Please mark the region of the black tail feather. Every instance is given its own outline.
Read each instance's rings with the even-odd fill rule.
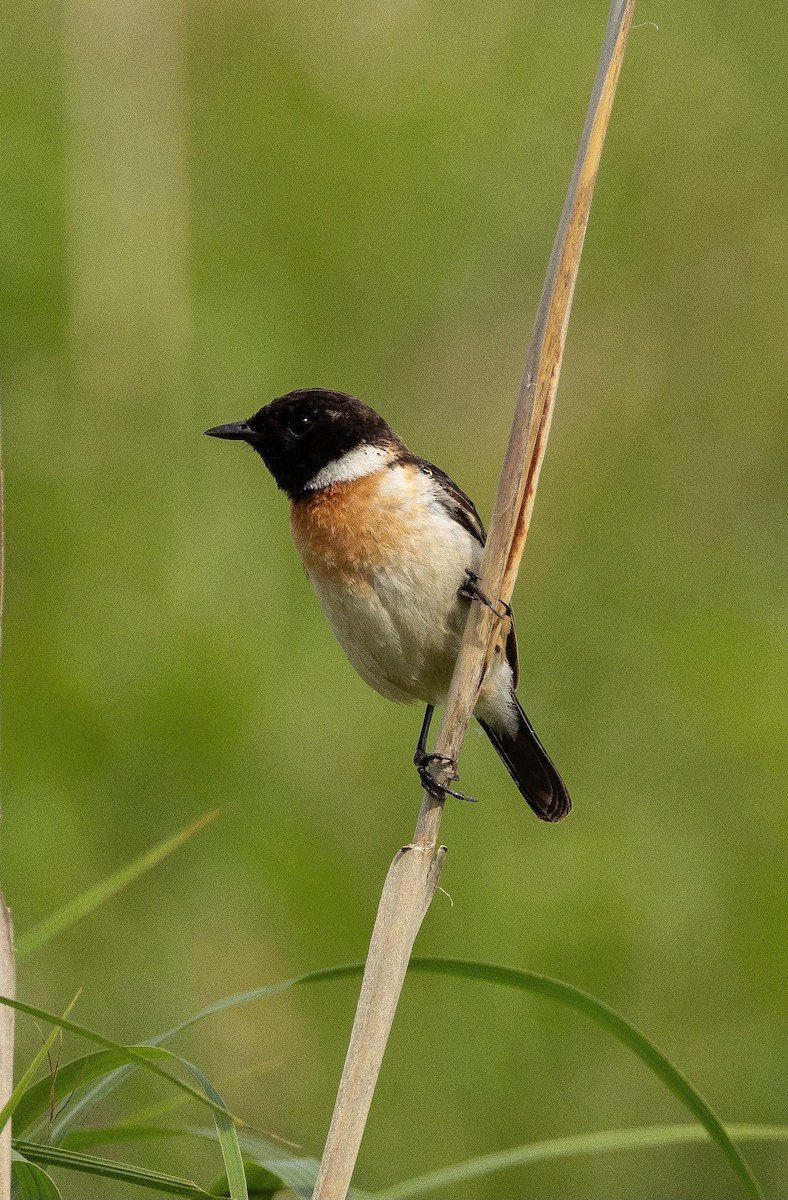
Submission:
[[[480,724],[492,743],[525,800],[540,819],[549,822],[559,822],[571,811],[571,801],[565,785],[538,738],[526,715],[515,698],[519,717],[518,729],[513,736],[496,730],[481,720]]]

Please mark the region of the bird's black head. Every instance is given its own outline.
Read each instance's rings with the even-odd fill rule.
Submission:
[[[346,393],[320,389],[302,389],[277,398],[245,421],[215,427],[206,431],[208,436],[245,441],[260,455],[280,488],[292,498],[302,494],[311,480],[321,471],[351,451],[363,446],[397,449],[403,445],[380,415],[362,402]]]

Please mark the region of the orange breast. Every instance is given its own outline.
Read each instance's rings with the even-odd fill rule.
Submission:
[[[380,487],[382,471],[352,481],[334,484],[293,501],[291,507],[291,526],[293,537],[308,573],[314,577],[341,576],[348,582],[363,579],[369,571],[392,562],[407,544],[409,525],[407,509],[411,487],[406,486],[393,492]]]

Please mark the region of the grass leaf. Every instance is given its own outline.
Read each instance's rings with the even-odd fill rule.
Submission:
[[[18,1103],[14,1121],[15,1134],[20,1136],[26,1133],[34,1123],[47,1117],[52,1103],[56,1108],[79,1088],[96,1078],[100,1078],[116,1068],[118,1064],[126,1064],[129,1057],[117,1051],[103,1050],[72,1060],[60,1067],[54,1080],[47,1077],[27,1089]],[[57,1036],[60,1031],[56,1027],[53,1033]]]
[[[132,1048],[120,1046],[64,1019],[36,1010],[37,1016],[112,1048],[70,1062],[59,1071],[55,1080],[44,1079],[26,1091],[17,1104],[17,1123],[20,1133],[50,1109],[51,1104],[69,1095],[87,1079],[114,1072],[119,1065],[127,1065],[130,1059],[137,1065],[145,1065],[212,1108],[220,1147],[230,1188],[230,1200],[248,1200],[244,1168],[234,1121],[221,1096],[201,1070],[191,1063],[159,1047],[139,1046]],[[149,1059],[163,1057],[180,1063],[199,1083],[203,1095],[156,1066]],[[14,1006],[30,1013],[31,1007],[14,1001]]]
[[[123,1046],[87,1028],[36,1007],[8,997],[0,996],[0,1003],[63,1029],[114,1052],[117,1057],[115,1061],[142,1067],[164,1079],[172,1085],[223,1116],[227,1115],[226,1107],[172,1075],[156,1064],[155,1059],[164,1058],[188,1067],[177,1055],[160,1047],[147,1045]],[[68,1064],[59,1073],[59,1077],[74,1064]]]
[[[578,1011],[608,1031],[643,1061],[687,1109],[695,1116],[724,1155],[753,1200],[763,1200],[761,1189],[745,1159],[712,1109],[674,1064],[640,1031],[603,1002],[578,988],[558,980],[521,969],[474,961],[434,958],[418,958],[411,961],[409,970],[482,981],[526,991],[555,1000]]]
[[[49,1175],[38,1166],[29,1162],[12,1149],[12,1195],[15,1200],[61,1200],[61,1195],[56,1185]]]
[[[246,1182],[251,1200],[273,1200],[274,1194],[282,1191],[282,1180],[270,1172],[254,1163],[245,1163]],[[224,1175],[210,1190],[212,1196],[227,1197],[229,1193],[228,1177]]]
[[[262,1167],[281,1180],[283,1185],[305,1200],[310,1200],[320,1165],[316,1158],[299,1156],[266,1138],[244,1130],[239,1130],[238,1137],[241,1148],[247,1159]],[[347,1200],[373,1200],[372,1194],[352,1187],[348,1193]],[[215,1130],[207,1128],[199,1129],[190,1129],[194,1135],[215,1140]]]
[[[698,1124],[687,1124],[612,1130],[561,1137],[523,1145],[474,1158],[406,1180],[376,1193],[379,1200],[409,1200],[443,1188],[455,1187],[469,1180],[480,1178],[501,1170],[579,1155],[654,1148],[701,1144],[710,1140],[708,1132]],[[788,1141],[788,1126],[726,1125],[727,1133],[734,1139],[756,1141]]]
[[[214,1121],[224,1163],[230,1200],[249,1200],[245,1172],[238,1139],[238,1132],[221,1096],[208,1079],[196,1066],[182,1059],[183,1064],[188,1068],[200,1084],[206,1096],[214,1102]]]
[[[437,974],[501,985],[549,998],[574,1009],[604,1028],[641,1059],[700,1123],[724,1155],[753,1200],[762,1200],[762,1192],[746,1161],[722,1123],[707,1103],[674,1064],[643,1034],[606,1004],[572,985],[526,970],[470,960],[427,958],[414,958],[408,971]],[[200,1020],[241,1004],[271,997],[294,986],[334,981],[361,975],[364,963],[353,963],[314,971],[277,983],[239,993],[215,1002],[175,1026],[154,1041],[163,1041]],[[276,1151],[283,1162],[304,1162],[280,1148]],[[13,1001],[13,1005],[49,1021],[54,1018]],[[269,1147],[259,1163],[275,1172]],[[192,1090],[159,1069],[159,1072],[186,1091]],[[245,1150],[246,1135],[240,1135],[239,1143]],[[124,1049],[104,1040],[100,1043]]]
[[[52,1046],[60,1035],[60,1029],[54,1027],[20,1078],[0,1113],[0,1130],[2,1130],[17,1108],[26,1092],[28,1091],[42,1061],[47,1057]],[[72,1010],[80,993],[77,993],[65,1010],[63,1016],[67,1017]],[[47,1086],[50,1080],[46,1080]]]
[[[130,1165],[102,1159],[53,1146],[21,1141],[14,1144],[15,1149],[30,1161],[111,1179],[165,1193],[200,1200],[210,1194],[191,1181]]]
[[[174,835],[158,844],[107,878],[87,890],[63,907],[43,920],[18,938],[16,944],[16,959],[20,960],[64,931],[105,902],[168,856],[218,815],[218,809],[207,813]]]
[[[271,997],[290,988],[299,981],[300,977],[252,989],[223,998],[210,1004],[163,1032],[145,1040],[145,1044],[156,1047],[204,1019],[240,1005]],[[124,1065],[100,1078],[69,1105],[69,1109],[59,1117],[51,1132],[51,1141],[61,1143],[85,1112],[116,1089],[136,1068],[132,1065]],[[326,981],[357,976],[363,969],[363,963],[323,969],[304,978]]]

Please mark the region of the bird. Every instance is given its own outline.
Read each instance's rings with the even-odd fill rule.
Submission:
[[[290,530],[306,571],[341,647],[360,677],[384,698],[401,703],[423,702],[427,707],[414,760],[424,785],[434,795],[464,795],[439,784],[428,768],[438,756],[426,753],[427,736],[434,708],[446,699],[470,604],[476,599],[492,604],[479,590],[478,579],[486,534],[474,504],[445,472],[412,452],[382,416],[364,402],[345,392],[306,387],[276,398],[247,419],[207,429],[206,436],[244,442],[260,456],[279,489],[290,499]],[[517,641],[510,607],[504,605],[495,653],[477,700],[474,714],[530,807],[544,822],[560,822],[571,810],[570,794],[517,700],[518,666]]]

